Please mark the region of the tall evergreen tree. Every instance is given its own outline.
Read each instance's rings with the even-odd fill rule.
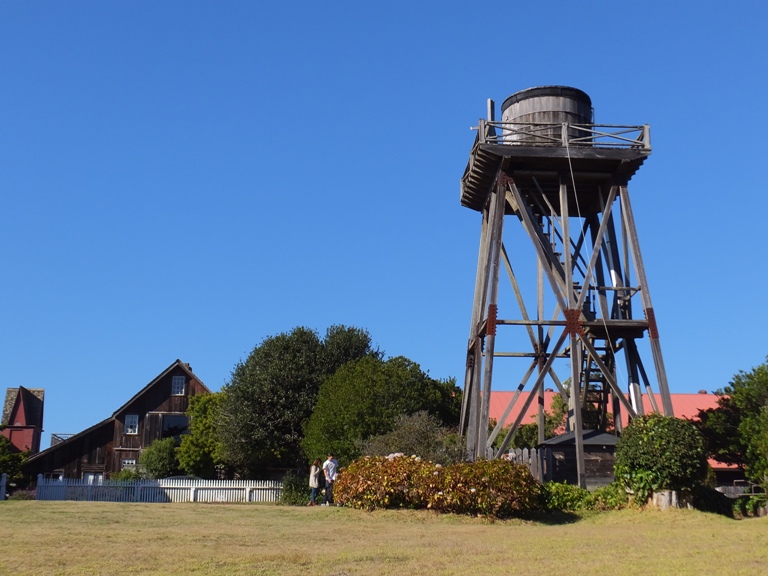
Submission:
[[[300,445],[305,423],[314,410],[320,385],[330,373],[349,361],[368,355],[377,356],[379,352],[371,348],[370,336],[366,331],[338,325],[330,327],[323,342],[312,329],[301,327],[267,338],[254,348],[246,360],[237,364],[229,382],[225,385],[218,426],[222,447],[222,457],[244,476],[257,477],[265,475],[271,467],[294,468],[304,459]]]

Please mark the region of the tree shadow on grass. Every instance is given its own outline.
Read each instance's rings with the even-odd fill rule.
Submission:
[[[576,513],[563,511],[554,511],[550,512],[539,512],[533,513],[526,517],[526,519],[537,524],[550,525],[554,526],[559,525],[573,524],[581,520],[583,518]]]

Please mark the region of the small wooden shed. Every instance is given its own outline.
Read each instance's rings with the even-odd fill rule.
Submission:
[[[614,472],[615,450],[618,440],[616,436],[596,430],[583,430],[583,437],[586,484],[587,489],[594,489],[611,484],[614,480]],[[574,432],[568,432],[545,441],[538,447],[544,454],[544,481],[566,482],[572,484],[578,484],[575,443]]]

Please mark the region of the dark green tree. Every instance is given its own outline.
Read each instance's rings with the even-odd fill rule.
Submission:
[[[382,354],[378,348],[373,347],[370,334],[363,329],[341,325],[333,325],[327,329],[322,345],[322,371],[324,375],[331,375],[347,362],[369,356],[381,358]]]
[[[175,475],[179,473],[179,463],[176,454],[177,445],[173,437],[167,438],[155,441],[142,451],[139,460],[139,466],[142,476],[153,479],[162,478]]]
[[[731,383],[715,393],[719,396],[717,408],[699,412],[697,425],[707,440],[707,448],[710,455],[723,462],[744,465],[747,476],[753,481],[768,488],[768,357],[765,362],[748,372],[742,371],[735,375]]]
[[[28,456],[28,452],[21,452],[11,443],[9,439],[0,434],[0,474],[6,473],[8,486],[12,485],[17,487],[24,483],[24,479],[23,468]],[[0,494],[0,501],[4,498],[5,494]]]
[[[768,406],[764,406],[754,421],[758,431],[753,438],[750,453],[753,460],[750,466],[750,471],[752,478],[762,486],[764,490],[768,490]]]
[[[740,412],[733,402],[730,397],[720,396],[717,401],[717,407],[700,410],[695,418],[690,421],[697,427],[704,438],[708,455],[718,461],[743,467],[746,448],[743,444],[739,431]]]
[[[302,445],[307,456],[311,458],[333,452],[342,464],[349,462],[361,455],[362,443],[373,436],[387,433],[393,430],[398,416],[410,414],[423,410],[437,417],[441,424],[454,427],[458,422],[461,400],[459,390],[452,379],[446,381],[436,380],[424,373],[417,364],[403,357],[398,357],[385,360],[371,355],[357,361],[347,363],[325,381],[320,389],[317,404],[305,428],[305,435]]]
[[[300,465],[303,460],[300,444],[303,434],[303,427],[314,409],[320,385],[330,373],[347,362],[369,355],[376,358],[379,350],[372,350],[370,337],[366,331],[342,326],[331,326],[323,342],[311,329],[301,327],[266,339],[256,346],[246,360],[235,367],[230,382],[225,385],[218,426],[222,447],[222,457],[244,476],[253,477],[265,475],[270,467],[292,468]]]
[[[191,397],[186,414],[189,419],[189,433],[182,436],[180,445],[177,451],[180,469],[190,475],[211,479],[217,477],[217,468],[226,465],[222,453],[222,447],[216,427],[219,418],[223,392],[209,394],[202,394]]]

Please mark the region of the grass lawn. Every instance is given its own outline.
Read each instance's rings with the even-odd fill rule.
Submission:
[[[626,511],[524,521],[516,520],[491,523],[480,519],[411,511],[364,512],[343,508],[296,508],[265,505],[187,504],[131,504],[72,502],[0,501],[0,575],[113,575],[129,573],[147,575],[243,575],[316,574],[324,576],[405,574],[410,575],[519,574],[659,575],[768,574],[768,517],[738,520],[688,510],[650,511]]]

